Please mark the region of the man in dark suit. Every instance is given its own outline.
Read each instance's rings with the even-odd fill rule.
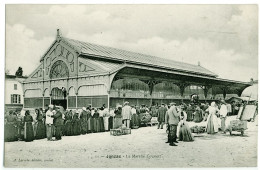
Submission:
[[[163,129],[163,126],[165,122],[165,115],[167,111],[167,108],[163,105],[165,104],[161,104],[161,105],[158,110],[158,123],[159,121],[158,126],[158,130],[159,128]]]
[[[170,146],[178,146],[174,143],[178,143],[177,140],[177,127],[180,120],[180,112],[179,114],[175,105],[175,103],[170,103],[170,108],[167,112],[165,117],[165,121],[168,126],[168,131],[169,129],[168,136],[168,141]]]
[[[58,106],[56,112],[53,116],[54,120],[55,132],[55,139],[57,140],[61,140],[62,132],[62,128],[63,124],[62,113],[63,109],[60,105],[59,108]]]

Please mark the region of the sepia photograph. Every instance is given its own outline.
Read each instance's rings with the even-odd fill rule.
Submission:
[[[8,168],[243,168],[258,168],[258,4],[5,4],[5,44],[4,82],[3,147],[3,167]]]

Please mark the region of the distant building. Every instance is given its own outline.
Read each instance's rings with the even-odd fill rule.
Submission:
[[[5,75],[5,109],[6,111],[13,110],[21,110],[23,107],[23,100],[24,102],[23,95],[23,86],[22,82],[28,77],[17,77],[14,75]]]

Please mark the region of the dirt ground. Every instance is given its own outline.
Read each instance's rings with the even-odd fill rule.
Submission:
[[[257,120],[254,122],[248,122],[248,128],[242,138],[238,132],[233,132],[232,136],[228,133],[224,134],[220,133],[213,135],[204,134],[195,135],[195,142],[179,142],[177,147],[172,147],[165,143],[167,136],[165,129],[157,129],[156,126],[133,129],[131,135],[117,136],[110,136],[109,132],[100,133],[77,136],[63,137],[61,141],[36,140],[28,143],[22,141],[5,143],[5,167],[20,167],[71,168],[112,167],[130,167],[134,168],[151,167],[155,168],[164,167],[241,167],[257,167]]]

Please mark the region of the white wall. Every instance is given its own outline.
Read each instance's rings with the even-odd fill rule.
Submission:
[[[23,96],[23,87],[21,83],[15,79],[11,79],[7,78],[6,80],[5,78],[5,104],[11,104],[11,94],[18,94],[20,95],[21,103],[19,104],[23,104],[24,101]],[[14,90],[14,84],[17,84],[17,90]]]

